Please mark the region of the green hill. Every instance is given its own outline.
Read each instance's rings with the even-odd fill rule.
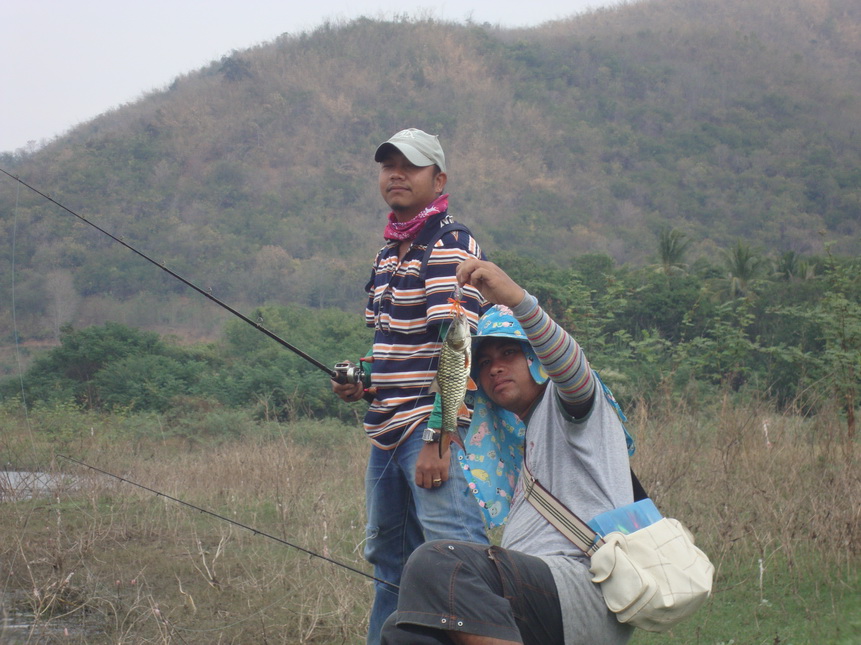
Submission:
[[[514,30],[422,20],[384,22],[366,19],[330,25],[238,52],[181,77],[169,87],[90,121],[34,152],[0,156],[0,165],[236,307],[275,302],[358,309],[371,255],[379,247],[385,211],[377,190],[373,148],[401,127],[416,126],[440,134],[448,155],[452,212],[473,229],[488,253],[511,252],[559,267],[586,253],[606,253],[618,263],[640,265],[656,260],[659,230],[670,225],[689,236],[691,257],[710,258],[740,238],[770,253],[819,254],[828,241],[836,254],[857,255],[861,247],[861,5],[855,0],[656,0],[630,4],[532,28]],[[51,337],[67,321],[79,325],[111,320],[205,336],[221,318],[183,287],[112,241],[4,177],[0,181],[3,240],[15,241],[0,248],[2,302],[11,302],[13,268],[18,327],[28,338]],[[11,308],[0,308],[0,333],[11,339]]]

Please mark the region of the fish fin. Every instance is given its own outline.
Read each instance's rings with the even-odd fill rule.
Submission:
[[[438,381],[436,377],[435,376],[430,386],[429,391],[433,393],[441,393],[441,389],[440,389]]]
[[[467,406],[464,401],[461,405],[458,411],[458,416],[471,417],[471,411]]]
[[[465,451],[465,447],[463,441],[458,433],[452,433],[451,440],[453,442],[457,445],[463,450]]]
[[[450,444],[453,442],[463,450],[465,450],[464,445],[462,440],[457,432],[444,431],[441,436],[439,443],[439,455],[441,459],[446,451],[450,448]]]
[[[449,448],[451,441],[451,432],[443,431],[440,438],[439,445],[439,457],[442,458],[445,453]]]
[[[467,378],[467,382],[466,389],[469,391],[474,391],[478,390],[478,387],[474,380],[470,377]]]

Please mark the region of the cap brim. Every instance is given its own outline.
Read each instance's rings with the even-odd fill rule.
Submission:
[[[435,164],[435,162],[420,152],[416,148],[404,143],[397,143],[385,142],[378,147],[375,153],[374,160],[379,163],[391,149],[395,149],[399,151],[414,165],[420,167],[430,166]]]

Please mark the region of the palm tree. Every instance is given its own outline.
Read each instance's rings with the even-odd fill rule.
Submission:
[[[778,258],[775,270],[776,275],[785,281],[804,280],[810,280],[814,275],[813,265],[809,262],[793,251],[786,251]]]
[[[685,266],[684,262],[684,257],[691,242],[686,239],[686,235],[676,229],[664,228],[660,231],[659,238],[659,245],[658,247],[661,267],[666,275],[670,275],[672,272],[682,270]]]
[[[724,262],[728,272],[729,288],[731,297],[742,297],[747,296],[751,282],[762,274],[767,265],[767,260],[742,240],[738,240],[733,248],[724,252]]]

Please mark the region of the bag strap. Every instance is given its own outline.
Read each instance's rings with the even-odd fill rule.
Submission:
[[[422,260],[419,273],[419,279],[424,281],[429,260],[436,242],[444,235],[449,232],[456,231],[461,231],[471,235],[470,231],[464,224],[457,222],[451,222],[440,227],[435,231],[433,235],[429,240],[426,247]]]
[[[524,493],[526,498],[539,513],[568,539],[590,557],[604,544],[604,540],[572,511],[546,489],[540,483],[530,472],[524,458],[522,469],[524,477]]]

